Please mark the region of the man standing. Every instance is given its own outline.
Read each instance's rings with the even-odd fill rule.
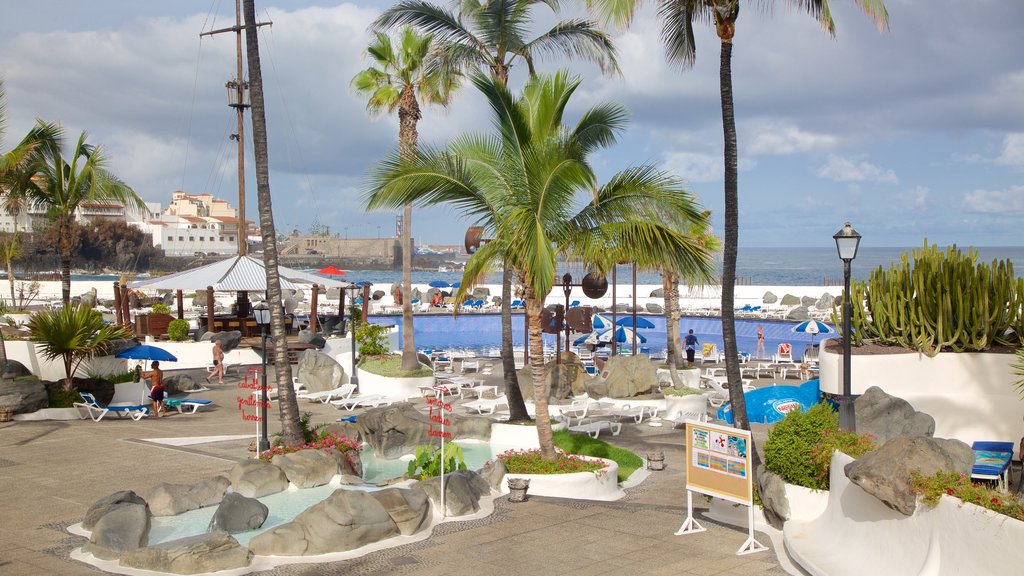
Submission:
[[[141,378],[149,380],[151,385],[151,389],[150,396],[152,401],[154,416],[159,418],[162,412],[166,417],[166,412],[164,404],[164,399],[165,391],[163,383],[163,373],[159,366],[159,361],[154,360],[151,364],[153,370],[141,373]]]
[[[218,376],[218,384],[223,385],[224,364],[223,366],[224,355],[222,341],[218,339],[215,342],[212,350],[213,358],[213,369],[207,377],[207,382],[211,384],[211,380],[214,376]]]

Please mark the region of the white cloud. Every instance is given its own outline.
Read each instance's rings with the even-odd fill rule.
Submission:
[[[1024,133],[1011,133],[1004,136],[1003,148],[1002,152],[996,160],[997,164],[1024,168]]]
[[[711,182],[721,180],[723,176],[723,159],[721,155],[716,155],[688,152],[673,152],[666,154],[664,162],[665,168],[687,181],[692,182]]]
[[[749,123],[745,128],[744,132],[748,134],[747,139],[747,153],[754,155],[788,155],[805,152],[832,150],[838,145],[838,139],[832,135],[815,133],[804,130],[795,124],[778,120],[762,120]]]
[[[885,169],[865,161],[859,161],[834,155],[829,155],[827,161],[817,172],[818,176],[840,182],[871,182],[896,184],[900,181],[892,169]]]
[[[903,203],[908,207],[919,211],[924,210],[928,210],[933,206],[929,187],[919,186],[915,187],[903,193],[901,196]]]
[[[966,194],[962,203],[963,210],[970,213],[1001,214],[1013,213],[1017,214],[1024,213],[1024,186],[1018,185],[1005,190],[974,190]]]

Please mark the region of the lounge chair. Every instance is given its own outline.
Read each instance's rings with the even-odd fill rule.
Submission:
[[[773,363],[793,363],[792,352],[792,345],[789,343],[780,343],[778,346],[777,352],[773,357]]]
[[[504,406],[507,410],[509,407],[508,400],[506,395],[502,395],[492,399],[480,399],[464,403],[463,407],[471,411],[475,410],[477,414],[494,414],[498,406]]]
[[[181,414],[193,414],[197,412],[199,408],[210,405],[213,401],[199,399],[177,398],[166,398],[164,401],[166,407],[175,408]]]
[[[568,428],[570,432],[583,433],[587,434],[596,439],[602,430],[610,430],[613,436],[617,436],[621,431],[622,424],[619,422],[612,422],[605,420],[599,420],[597,421],[585,418],[575,425]]]
[[[708,362],[719,363],[724,361],[724,354],[720,353],[715,343],[705,343],[702,348],[700,357],[701,365]]]
[[[309,392],[297,394],[298,398],[314,401],[318,401],[324,404],[340,399],[344,400],[350,398],[356,389],[356,385],[352,384],[345,384],[341,386],[331,390],[316,392]]]
[[[571,424],[571,420],[574,418],[581,421],[586,418],[598,415],[609,415],[605,412],[613,407],[610,403],[592,401],[588,398],[583,399],[573,400],[568,407],[565,406],[557,407],[562,417],[566,419],[567,424]]]
[[[1012,442],[996,441],[977,441],[972,444],[975,458],[975,463],[972,469],[971,476],[972,480],[993,480],[997,482],[998,488],[1001,492],[1008,492],[1009,474],[1014,446]]]
[[[120,417],[127,415],[136,421],[140,420],[149,415],[149,407],[143,404],[121,403],[113,403],[106,405],[100,404],[93,394],[86,392],[79,392],[84,402],[76,402],[72,405],[79,410],[80,418],[84,419],[86,415],[98,423],[104,416],[110,412],[114,412]]]
[[[619,419],[632,418],[636,424],[641,424],[646,415],[652,418],[657,417],[658,408],[654,406],[641,405],[633,406],[626,404],[611,410],[611,414]]]
[[[716,408],[721,407],[724,403],[729,401],[729,393],[722,381],[719,377],[708,377],[706,376],[701,378],[701,383],[712,389],[713,393],[708,398],[709,403]],[[742,384],[744,393],[752,391],[757,388],[751,384],[749,380],[745,380]]]
[[[391,399],[379,394],[367,394],[363,395],[350,395],[344,398],[335,400],[330,400],[329,403],[338,409],[343,409],[352,411],[360,407],[376,407],[384,405],[389,405],[393,402]]]

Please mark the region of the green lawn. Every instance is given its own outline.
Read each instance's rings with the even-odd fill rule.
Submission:
[[[404,371],[401,369],[402,359],[401,355],[388,355],[384,356],[373,356],[363,359],[358,365],[359,368],[371,373],[386,377],[419,377],[430,376],[434,373],[430,368],[422,365],[420,369],[413,371]]]
[[[641,457],[631,451],[611,445],[601,440],[592,438],[586,434],[577,434],[571,433],[566,430],[560,430],[553,433],[555,446],[569,453],[608,459],[616,462],[619,466],[618,475],[618,481],[622,482],[626,479],[636,470],[643,466],[643,461]]]

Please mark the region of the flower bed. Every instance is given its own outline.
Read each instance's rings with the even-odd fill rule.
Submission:
[[[535,474],[565,474],[581,472],[591,472],[602,474],[605,468],[603,461],[588,460],[581,456],[564,453],[558,453],[556,461],[552,461],[543,458],[539,449],[529,450],[507,450],[496,457],[505,464],[508,473]]]
[[[318,439],[299,446],[274,446],[260,455],[261,460],[270,461],[275,455],[292,453],[307,449],[324,450],[341,453],[350,461],[358,461],[360,452],[362,448],[362,442],[334,433],[327,433]]]
[[[586,471],[572,472],[567,470],[557,473],[536,473],[508,472],[504,478],[521,478],[530,480],[529,494],[541,496],[609,501],[620,499],[624,494],[617,483],[618,464],[610,460],[573,456],[574,459],[599,463],[601,469],[597,471]],[[506,482],[502,482],[500,489],[505,494],[510,493]]]

